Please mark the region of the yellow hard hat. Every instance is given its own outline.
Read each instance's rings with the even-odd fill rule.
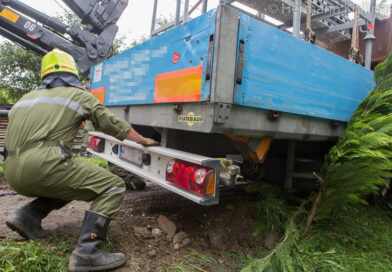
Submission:
[[[42,58],[41,71],[41,78],[48,74],[56,72],[68,72],[74,74],[79,78],[79,74],[77,68],[76,63],[73,57],[69,54],[63,51],[56,48],[49,52]]]

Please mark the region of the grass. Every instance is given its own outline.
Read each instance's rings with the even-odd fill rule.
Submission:
[[[75,245],[75,237],[65,237],[57,235],[52,235],[47,238],[37,241],[28,240],[20,242],[7,239],[0,241],[0,272],[9,272],[13,271],[18,272],[23,272],[27,271],[32,272],[39,272],[54,271],[58,272],[67,271],[69,257]],[[103,168],[108,169],[107,161],[95,156],[89,157],[81,157],[74,155],[75,159],[80,160],[87,161]],[[107,237],[106,241],[102,245],[100,249],[111,252],[113,249],[113,238]],[[3,168],[3,164],[1,161],[0,166],[0,177],[4,176]]]
[[[52,237],[39,241],[30,241],[17,242],[10,239],[7,239],[0,242],[0,272],[6,272],[12,271],[19,272],[29,271],[32,272],[67,271],[68,260],[75,241],[71,238],[56,236],[50,236]]]
[[[392,271],[392,230],[390,226],[392,225],[392,214],[390,210],[374,206],[353,206],[350,210],[341,211],[333,216],[330,220],[317,223],[310,234],[295,244],[292,253],[293,260],[296,271],[374,271],[380,272],[385,271]]]
[[[4,162],[2,159],[0,162],[0,178],[4,178]]]
[[[234,254],[223,252],[217,252],[217,256],[212,256],[206,253],[201,253],[193,250],[188,254],[183,257],[183,261],[173,263],[173,264],[165,270],[168,272],[208,272],[212,271],[216,272],[239,271],[244,264],[246,260]]]
[[[54,271],[58,272],[67,271],[69,257],[75,246],[75,237],[66,237],[58,235],[52,235],[47,238],[36,241],[29,240],[20,242],[14,241],[11,239],[0,241],[0,272],[27,272],[50,272]],[[105,242],[101,245],[100,249],[107,251],[112,252],[113,248],[113,239],[108,236]]]
[[[99,166],[105,169],[109,169],[108,162],[105,160],[101,158],[94,155],[90,157],[78,156],[75,154],[74,153],[74,158],[78,160],[85,161],[89,162],[97,166]]]
[[[392,271],[392,217],[392,211],[385,206],[369,205],[355,205],[335,213],[327,220],[316,222],[309,233],[294,243],[287,258],[290,266],[286,271],[303,272],[338,272],[342,271],[371,272],[383,272]],[[56,236],[51,236],[38,242],[32,241],[17,242],[10,239],[0,241],[0,272],[11,271],[61,271],[67,271],[68,260],[75,243],[75,238]],[[299,201],[294,199],[287,200],[278,189],[261,183],[256,188],[249,188],[254,192],[262,192],[258,200],[250,204],[254,217],[255,235],[273,234],[279,237],[283,237],[284,226],[291,213],[296,210]],[[201,253],[194,250],[182,257],[183,261],[175,262],[165,270],[169,272],[217,271],[262,271],[257,269],[257,261],[268,255],[271,251],[260,248],[255,259],[250,258],[246,259],[233,254],[223,252],[209,253]],[[77,157],[76,159],[87,161],[107,169],[107,162],[97,157]],[[113,240],[109,237],[102,247],[103,250],[111,252],[113,247]],[[286,270],[282,269],[278,272]]]
[[[357,205],[335,213],[330,219],[316,222],[310,232],[292,245],[289,258],[292,269],[286,271],[303,272],[335,272],[339,271],[374,272],[392,271],[392,211],[384,206],[373,206]],[[8,239],[0,242],[0,272],[18,271],[66,271],[69,257],[74,247],[75,238],[55,235],[39,241],[28,241],[18,242]],[[170,272],[197,272],[214,271],[218,272],[229,271],[260,271],[255,264],[257,259],[243,258],[233,254],[222,252],[203,253],[192,250],[179,261],[173,263],[165,271]],[[286,214],[291,212],[293,208],[276,197],[270,196],[269,200],[265,198],[251,204],[255,213],[255,235],[264,235],[272,232],[276,235],[283,234],[280,230]],[[113,247],[113,240],[109,237],[101,248],[110,252]],[[268,255],[271,251],[264,249],[260,249],[257,254],[257,258],[262,258]],[[260,223],[265,219],[265,225]],[[263,210],[262,203],[267,210]]]
[[[392,271],[392,215],[392,211],[384,205],[368,205],[357,204],[336,212],[329,218],[316,222],[310,232],[293,243],[289,251],[279,256],[280,264],[271,266],[264,270],[261,260],[273,251],[262,249],[257,253],[257,258],[251,259],[243,271],[249,272],[260,271],[331,272],[339,271],[374,272]],[[254,212],[256,234],[263,235],[271,233],[283,239],[283,232],[282,225],[284,221],[293,212],[293,207],[287,204],[288,202],[273,196],[275,194],[270,192],[269,196],[262,196],[258,202],[250,204]]]

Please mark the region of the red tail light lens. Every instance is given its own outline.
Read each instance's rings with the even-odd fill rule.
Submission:
[[[100,153],[104,152],[105,144],[105,139],[98,137],[94,136],[90,136],[89,138],[88,147],[89,148],[96,152]]]
[[[215,173],[214,169],[180,160],[173,159],[167,164],[166,171],[166,180],[176,185],[201,196],[209,195],[214,193],[215,189]]]

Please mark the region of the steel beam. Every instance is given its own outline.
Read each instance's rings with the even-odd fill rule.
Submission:
[[[266,24],[276,28],[277,26],[271,22],[268,21],[264,19],[264,14],[262,14],[260,13],[262,17],[258,16],[260,15],[255,15],[230,4],[226,6],[230,6],[229,7],[236,10],[250,17],[260,21]],[[287,33],[291,34],[291,33],[285,30],[281,30]]]
[[[176,23],[174,19],[173,21],[169,22],[163,26],[160,27],[151,31],[151,36],[154,36],[166,30],[175,26],[176,26]],[[181,22],[185,22],[189,20],[189,15],[194,12],[197,8],[202,2],[202,0],[200,0],[191,8],[187,14],[187,20],[184,19],[185,16],[184,17],[180,17],[179,20],[179,25]],[[188,3],[188,7],[187,11],[189,8],[189,0],[185,0],[185,5],[184,10],[186,9],[187,1]],[[185,11],[184,13],[184,15],[185,15]],[[157,1],[159,0],[154,0]]]
[[[202,12],[203,14],[207,12],[208,2],[208,0],[203,0],[202,7]]]
[[[339,8],[329,12],[321,13],[311,16],[311,21],[316,21],[329,18],[342,14],[348,13],[347,9],[346,7],[343,7]],[[278,26],[279,29],[286,29],[293,26],[293,22],[294,21],[290,20]],[[301,18],[301,24],[302,24],[306,22],[306,18]]]
[[[31,52],[40,56],[42,56],[49,52],[40,47],[34,44],[29,42],[26,40],[21,38],[13,33],[2,27],[0,27],[0,35],[12,41],[18,45]]]
[[[151,27],[150,32],[150,36],[151,38],[154,34],[156,19],[157,10],[158,0],[154,0],[154,4],[152,16]]]
[[[294,168],[295,153],[296,141],[294,140],[289,140],[288,145],[288,149],[286,165],[286,170],[285,185],[285,189],[289,191],[292,189],[293,176],[292,178],[292,176]]]
[[[355,4],[350,0],[335,0],[340,3],[344,6],[348,7],[353,10],[355,6]],[[360,17],[369,22],[371,22],[372,21],[372,17],[370,13],[365,12],[364,10],[360,9]]]
[[[234,82],[236,66],[237,47],[237,43],[239,23],[239,16],[237,11],[225,6],[220,5],[217,10],[216,21],[216,26],[214,38],[214,53],[212,69],[211,88],[211,102],[226,103],[232,104],[234,95]]]
[[[124,110],[124,107],[109,107],[110,111],[117,116],[135,125],[139,125],[157,127],[164,127],[170,129],[183,130],[196,132],[229,134],[235,132],[236,135],[253,137],[270,137],[274,139],[289,139],[318,141],[331,140],[336,140],[344,131],[345,127],[345,123],[337,123],[337,126],[331,126],[331,121],[322,119],[306,117],[290,114],[282,113],[281,117],[277,120],[271,120],[269,111],[265,111],[257,109],[250,109],[233,105],[230,111],[228,120],[222,124],[214,123],[212,116],[215,116],[216,107],[214,103],[204,103],[200,104],[188,103],[184,103],[182,113],[174,111],[171,104],[134,105]],[[189,113],[189,111],[203,117],[203,123],[197,124],[190,126],[185,123],[178,122],[178,116]]]
[[[176,8],[175,21],[175,26],[178,26],[180,24],[180,20],[181,6],[181,0],[177,0]]]
[[[191,15],[199,6],[202,2],[204,0],[199,0],[189,11],[188,15]]]
[[[374,35],[374,30],[375,20],[376,14],[375,16],[376,0],[371,0],[370,12],[371,12],[372,19],[370,23],[373,26],[369,28],[368,27],[368,31],[364,39],[365,41],[366,39],[365,59],[365,67],[369,69],[371,68],[372,47],[372,45],[373,41],[377,38]]]
[[[257,13],[257,17],[262,18],[260,19],[265,19],[265,15],[259,11]]]
[[[329,33],[343,30],[352,29],[353,27],[353,22],[349,22],[349,23],[333,26],[323,28],[316,30],[315,31],[316,35],[325,34]],[[365,25],[367,25],[366,24],[365,20],[361,19],[359,20],[358,21],[358,25],[359,27]]]
[[[293,11],[293,36],[300,38],[300,33],[301,15],[301,0],[295,0],[295,5]]]
[[[163,26],[158,28],[159,29],[155,29],[152,33],[152,36],[154,36],[170,28],[175,26],[175,21],[172,21],[168,23]]]
[[[222,3],[223,5],[227,5],[232,3],[236,1],[237,0],[223,0]]]
[[[185,0],[184,5],[183,19],[183,23],[187,22],[189,19],[188,13],[189,7],[189,0]]]

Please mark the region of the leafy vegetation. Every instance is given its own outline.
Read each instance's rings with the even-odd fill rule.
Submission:
[[[75,244],[75,238],[71,237],[64,237],[56,235],[52,235],[45,239],[34,241],[30,240],[21,242],[13,241],[12,239],[0,240],[0,272],[23,272],[27,271],[32,272],[36,272],[67,271],[68,261]],[[95,156],[89,157],[77,157],[75,154],[75,159],[80,160],[87,161],[103,168],[108,169],[107,161]],[[108,236],[105,242],[101,245],[101,249],[110,252],[113,250],[113,239]],[[3,164],[0,164],[0,176],[3,175]]]
[[[103,168],[108,170],[109,169],[108,162],[105,160],[99,157],[95,156],[94,155],[90,157],[78,156],[74,155],[74,158],[78,160],[89,162],[95,165]]]
[[[58,272],[67,271],[69,257],[75,245],[75,238],[71,237],[65,237],[57,235],[52,235],[47,238],[37,241],[30,240],[21,242],[16,242],[11,239],[7,239],[0,242],[0,272],[23,272],[27,271],[32,272],[50,272],[54,271]],[[112,238],[108,236],[105,242],[99,247],[103,250],[111,252],[113,249],[113,242]]]
[[[205,271],[278,272],[343,272],[348,271],[365,272],[372,271],[383,272],[392,271],[392,230],[390,226],[392,222],[392,211],[384,206],[357,204],[350,204],[335,212],[328,218],[317,220],[310,231],[305,235],[301,235],[301,228],[306,218],[306,214],[311,202],[305,199],[285,195],[280,187],[273,185],[262,183],[248,188],[249,193],[256,194],[258,200],[248,202],[250,208],[254,217],[255,236],[273,235],[280,238],[277,247],[271,250],[261,247],[257,249],[254,257],[247,256],[246,258],[223,252],[216,254],[192,251],[166,269],[166,271],[186,272],[195,271]]]
[[[350,205],[346,208],[333,215],[330,219],[317,222],[311,232],[307,235],[299,242],[294,244],[294,248],[292,254],[293,259],[296,264],[293,266],[295,271],[392,271],[391,253],[392,251],[392,233],[389,226],[392,222],[391,217],[391,211],[377,206],[367,206],[359,204],[355,206]]]
[[[305,230],[308,230],[313,219],[318,219],[329,216],[334,210],[339,209],[348,204],[366,203],[364,198],[368,195],[376,192],[383,186],[389,186],[389,181],[392,176],[392,128],[392,55],[385,62],[376,67],[375,78],[377,85],[371,92],[360,104],[352,116],[347,128],[337,143],[330,151],[326,157],[325,162],[318,176],[321,185],[308,218]]]
[[[378,207],[366,207],[366,197],[379,191],[381,187],[388,187],[391,176],[392,161],[392,54],[385,62],[377,66],[375,72],[375,81],[377,85],[358,107],[348,124],[347,128],[337,143],[327,155],[321,171],[317,176],[321,184],[318,193],[303,200],[295,200],[295,209],[277,209],[281,204],[276,207],[271,204],[262,203],[259,207],[268,215],[270,207],[284,215],[280,219],[272,217],[278,226],[282,226],[282,219],[286,220],[279,236],[282,237],[276,248],[265,256],[254,260],[244,271],[392,271],[387,257],[390,253],[390,240],[384,237],[385,233],[391,234],[387,227],[391,221],[383,212],[377,211]],[[380,221],[386,221],[386,225],[380,226]],[[260,200],[269,201],[265,195]],[[315,227],[310,228],[315,221]],[[308,258],[303,259],[306,253]],[[344,234],[347,239],[342,239]]]
[[[0,178],[4,178],[4,161],[2,161],[4,160],[0,161]]]
[[[34,272],[51,271],[67,271],[68,260],[75,240],[64,237],[54,236],[39,242],[33,241],[16,242],[10,239],[5,240],[0,243],[0,272],[8,272],[13,271],[17,272],[28,271]]]
[[[287,271],[301,272],[320,271],[324,272],[349,271],[365,272],[370,271],[392,271],[391,255],[392,251],[392,230],[390,226],[392,222],[392,211],[384,207],[359,204],[350,204],[341,209],[336,211],[328,218],[318,220],[306,235],[301,235],[300,231],[306,216],[306,208],[310,202],[306,200],[298,199],[291,197],[287,198],[278,188],[270,185],[263,184],[249,189],[253,192],[259,192],[258,196],[260,200],[255,203],[250,203],[255,217],[255,235],[273,234],[281,239],[276,248],[272,250],[262,249],[257,253],[257,258],[251,259],[242,272],[276,271],[280,272]]]
[[[40,85],[40,63],[41,59],[39,56],[35,55],[24,49],[16,46],[8,42],[6,42],[0,45],[0,103],[6,103],[11,104],[16,102],[22,95],[35,88]]]
[[[376,14],[382,18],[387,18],[389,17],[390,7],[387,0],[380,0],[382,1],[377,1],[376,10]]]

